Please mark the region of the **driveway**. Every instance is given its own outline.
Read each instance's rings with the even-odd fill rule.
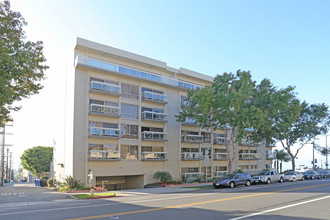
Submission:
[[[4,186],[0,187],[0,204],[16,203],[33,202],[38,202],[59,200],[72,198],[70,196],[65,194],[53,191],[52,190],[45,187],[35,187],[34,184],[30,183],[5,183]]]

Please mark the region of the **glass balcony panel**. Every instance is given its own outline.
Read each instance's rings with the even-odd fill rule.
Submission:
[[[93,113],[102,114],[107,115],[120,116],[120,107],[108,106],[104,105],[92,104],[90,106],[90,112]]]
[[[204,173],[202,172],[193,172],[195,173],[191,172],[193,173],[182,173],[182,178],[186,180],[188,182],[194,181],[194,180],[202,178],[204,175]]]
[[[201,156],[199,152],[182,152],[181,155],[182,160],[200,160],[201,158]]]
[[[153,112],[149,111],[145,111],[143,112],[142,113],[142,119],[152,120],[159,121],[166,121],[167,119],[167,115],[163,113]]]
[[[261,153],[240,153],[239,155],[239,159],[246,160],[262,159],[261,158]]]
[[[225,138],[223,137],[215,137],[213,140],[213,144],[221,144],[221,145],[225,144]]]
[[[105,83],[93,81],[91,83],[91,89],[100,90],[106,92],[115,93],[119,94],[121,90],[121,87],[117,85],[113,85]]]
[[[142,152],[142,160],[166,160],[167,158],[167,153],[165,152]]]
[[[96,150],[90,150],[89,153],[89,159],[94,160],[116,160],[120,159],[120,152],[118,151],[112,151]]]
[[[105,128],[91,127],[90,130],[90,135],[93,136],[109,137],[118,138],[120,133],[120,130],[118,129]]]
[[[197,143],[202,143],[203,141],[203,136],[201,135],[193,135],[185,134],[187,135],[182,135],[182,142]]]
[[[167,133],[161,132],[157,132],[146,131],[142,132],[142,139],[147,140],[167,140]]]
[[[214,153],[213,155],[213,159],[216,160],[227,160],[227,153]]]
[[[154,101],[167,102],[167,96],[162,94],[156,93],[145,91],[143,92],[143,96],[142,96],[144,100],[150,100]]]
[[[224,176],[228,174],[228,172],[226,171],[215,171],[214,173],[214,177],[216,177],[216,178]]]

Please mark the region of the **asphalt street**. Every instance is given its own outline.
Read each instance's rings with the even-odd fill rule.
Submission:
[[[107,219],[155,219],[159,220],[176,219],[230,219],[234,220],[243,219],[287,219],[291,220],[318,219],[330,219],[330,179],[323,179],[321,180],[315,180],[296,182],[276,183],[268,185],[262,184],[248,187],[242,186],[231,189],[227,188],[215,189],[191,189],[176,187],[165,189],[147,189],[120,191],[117,192],[118,197],[105,199],[89,200],[57,199],[59,197],[54,197],[55,200],[34,201],[26,205],[19,203],[0,204],[0,219]],[[49,193],[50,196],[55,193]],[[64,195],[59,193],[54,194]]]

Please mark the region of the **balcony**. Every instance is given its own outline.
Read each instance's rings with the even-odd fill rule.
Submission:
[[[121,111],[120,112],[120,107],[109,106],[96,104],[91,104],[90,107],[90,114],[94,114],[108,116],[120,117]]]
[[[213,140],[213,144],[222,145],[226,144],[225,143],[225,137],[215,137]]]
[[[242,139],[242,141],[240,145],[256,146],[258,146],[258,143],[257,143],[252,140],[246,139]]]
[[[239,153],[239,159],[242,160],[256,160],[261,159],[261,154],[259,153]]]
[[[196,124],[196,120],[194,119],[186,118],[186,120],[180,124],[185,125],[199,126],[200,125]]]
[[[181,155],[181,159],[184,160],[200,160],[201,158],[201,156],[199,152],[182,152]]]
[[[203,178],[204,174],[203,172],[192,172],[190,173],[182,173],[182,179],[185,179],[187,183],[188,182],[191,182],[197,179]]]
[[[120,130],[118,129],[107,128],[97,127],[90,127],[89,130],[89,136],[94,137],[114,138],[119,138],[120,132]]]
[[[167,160],[167,152],[142,152],[141,156],[141,160],[146,161],[162,161]]]
[[[144,131],[142,133],[142,139],[145,140],[162,141],[167,141],[167,133],[161,132]]]
[[[142,99],[145,101],[151,101],[161,103],[167,103],[167,95],[145,91],[144,91],[142,95]]]
[[[276,143],[271,143],[273,144],[266,144],[266,147],[276,147]]]
[[[272,153],[268,153],[270,154],[266,154],[266,159],[271,160],[275,159],[275,155]]]
[[[117,85],[109,84],[95,81],[91,81],[91,91],[100,92],[109,94],[120,95],[121,91],[121,87]]]
[[[166,122],[167,120],[167,114],[155,112],[148,111],[144,111],[143,113],[142,111],[142,120],[158,121],[162,122]]]
[[[213,160],[227,160],[228,158],[227,153],[214,153],[213,156]]]
[[[103,160],[108,161],[116,161],[120,160],[120,152],[118,151],[113,151],[95,150],[91,150],[87,153],[89,153],[88,158],[88,160],[93,161]]]
[[[215,178],[219,178],[228,174],[228,172],[226,171],[215,171],[213,174]]]
[[[182,135],[182,142],[189,143],[203,143],[203,136],[201,135],[194,135],[184,134],[186,135]]]

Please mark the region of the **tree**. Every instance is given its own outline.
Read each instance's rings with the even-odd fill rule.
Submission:
[[[282,172],[282,163],[285,162],[289,162],[291,159],[290,155],[283,149],[279,151],[277,150],[274,151],[277,164],[277,170],[278,172]],[[280,162],[280,166],[278,166],[278,162]]]
[[[186,97],[187,108],[182,110],[176,117],[178,122],[184,122],[188,118],[192,118],[203,128],[214,130],[221,129],[224,131],[225,140],[225,144],[228,156],[228,167],[229,173],[233,173],[233,162],[238,158],[238,144],[247,134],[247,129],[260,126],[263,121],[263,114],[261,110],[255,107],[253,100],[255,92],[256,84],[251,78],[250,72],[242,71],[238,70],[236,74],[228,73],[216,76],[211,86],[207,86],[203,89],[189,90],[187,98]]]
[[[50,172],[50,164],[52,160],[53,156],[53,147],[49,147],[38,146],[25,150],[20,159],[21,159],[21,163],[24,169],[25,169],[31,172],[39,178],[47,172]]]
[[[10,111],[17,111],[22,107],[18,106],[13,106],[14,102],[38,93],[38,92],[43,86],[38,82],[45,78],[44,71],[49,67],[43,64],[46,60],[43,54],[43,43],[40,41],[35,42],[25,41],[25,33],[22,27],[28,24],[19,12],[10,11],[10,2],[6,0],[0,4],[0,127],[10,120]]]
[[[296,94],[294,92],[294,87],[288,87],[288,88],[280,90],[271,96],[264,106],[263,111],[267,113],[269,116],[263,126],[256,132],[259,136],[276,142],[280,142],[282,146],[287,152],[291,158],[292,170],[295,170],[295,160],[299,152],[306,144],[310,144],[318,135],[326,134],[330,125],[330,120],[328,106],[324,104],[309,104],[305,102],[301,102],[296,98]]]

